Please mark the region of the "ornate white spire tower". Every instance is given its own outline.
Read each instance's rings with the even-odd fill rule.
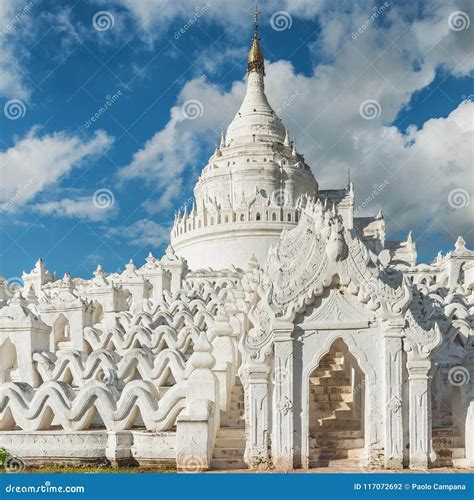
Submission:
[[[247,82],[247,91],[241,106],[226,132],[221,137],[220,143],[204,168],[194,190],[196,202],[193,210],[177,214],[171,233],[171,242],[177,254],[187,259],[189,268],[193,270],[210,267],[217,269],[236,267],[245,268],[250,257],[254,254],[261,264],[265,263],[270,246],[277,241],[283,228],[292,227],[297,223],[301,207],[307,196],[313,197],[317,195],[318,185],[309,167],[289,139],[287,130],[268,102],[264,88],[265,68],[258,30],[258,10],[255,15],[255,29],[248,57]]]

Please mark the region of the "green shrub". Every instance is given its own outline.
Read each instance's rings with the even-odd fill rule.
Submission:
[[[10,456],[10,455],[7,450],[3,449],[5,448],[0,448],[0,466],[4,465]]]

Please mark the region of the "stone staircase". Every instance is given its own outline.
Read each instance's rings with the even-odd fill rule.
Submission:
[[[342,352],[332,349],[322,360],[310,379],[310,389],[311,393],[310,412],[309,467],[339,466],[346,466],[357,465],[364,452],[364,435],[360,420],[355,414],[352,390],[349,378],[343,367],[344,356]]]
[[[219,470],[226,470],[245,469],[247,466],[243,459],[245,448],[245,431],[244,408],[244,389],[238,377],[236,383],[232,390],[231,397],[230,410],[227,415],[221,414],[221,426],[217,434],[213,455],[212,464],[212,469]]]
[[[465,450],[462,446],[462,439],[458,432],[451,427],[433,427],[432,432],[432,439],[433,449],[437,456],[437,458],[432,467],[450,467],[460,465],[465,456]]]

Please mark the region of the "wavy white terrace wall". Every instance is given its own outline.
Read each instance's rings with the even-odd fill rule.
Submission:
[[[30,433],[21,431],[1,433],[2,446],[15,456],[20,457],[28,464],[69,465],[104,464],[106,460],[123,465],[159,463],[175,465],[176,457],[176,432],[154,432],[135,430],[118,433],[112,433],[102,430],[91,430],[86,433],[52,430],[35,432],[34,438]]]

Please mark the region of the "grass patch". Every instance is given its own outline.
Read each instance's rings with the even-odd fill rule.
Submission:
[[[30,466],[25,469],[23,473],[53,474],[57,473],[62,474],[72,474],[76,473],[85,474],[109,474],[124,473],[128,474],[147,473],[177,473],[176,469],[171,466],[166,466],[152,465],[148,466],[126,467],[98,466],[68,466],[52,465],[50,466],[46,465],[44,466]],[[2,469],[0,473],[4,472]]]

